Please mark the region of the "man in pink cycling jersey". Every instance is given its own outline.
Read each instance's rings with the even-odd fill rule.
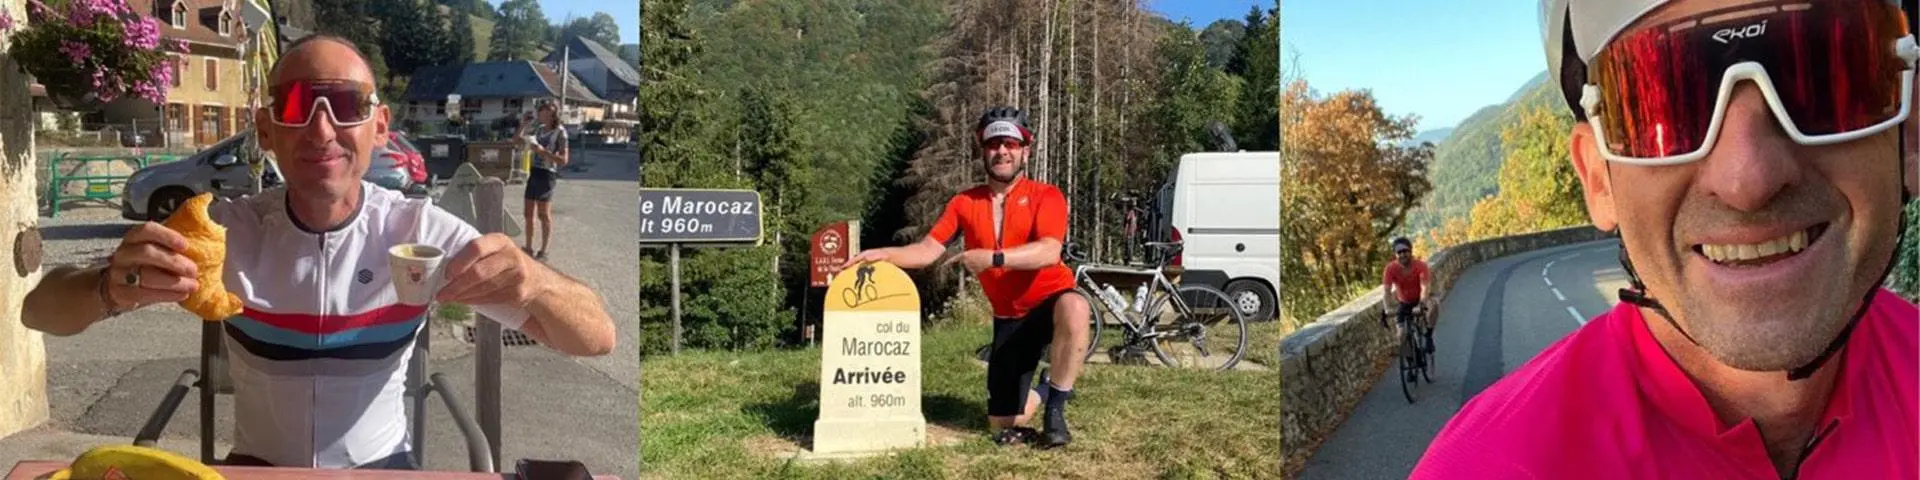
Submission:
[[[269,75],[269,105],[256,113],[256,135],[276,156],[286,185],[208,207],[209,216],[228,230],[223,284],[243,302],[245,310],[222,323],[233,383],[234,447],[223,463],[295,467],[417,469],[408,444],[404,404],[406,366],[426,316],[426,306],[400,303],[388,278],[387,249],[403,243],[428,244],[449,253],[442,266],[446,278],[435,299],[472,305],[474,310],[565,354],[602,355],[614,348],[614,326],[596,292],[532,259],[501,233],[483,235],[446,211],[363,181],[372,149],[386,140],[389,112],[378,100],[372,72],[355,46],[339,37],[316,34],[289,45]],[[181,253],[187,245],[180,233],[154,222],[132,228],[103,266],[53,268],[27,296],[21,317],[29,328],[56,335],[73,335],[118,314],[150,305],[177,302],[198,289],[196,265]],[[182,317],[182,328],[198,328],[198,318]]]
[[[1570,136],[1572,158],[1594,226],[1619,233],[1631,287],[1621,292],[1622,303],[1553,345],[1467,403],[1435,439],[1412,476],[1416,478],[1920,478],[1920,309],[1879,286],[1892,267],[1906,201],[1920,188],[1913,82],[1920,49],[1913,41],[1913,0],[1735,1],[1685,0],[1542,0],[1541,9],[1550,71],[1578,118]]]

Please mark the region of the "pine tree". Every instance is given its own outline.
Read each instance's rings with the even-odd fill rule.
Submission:
[[[470,14],[460,11],[449,12],[452,16],[449,34],[451,42],[451,49],[452,56],[450,64],[462,64],[471,63],[478,54]]]
[[[446,64],[453,58],[447,23],[435,8],[420,4],[417,0],[380,0],[382,47],[389,55],[387,59],[390,77],[410,76],[420,68]]]
[[[699,89],[689,64],[700,53],[700,45],[689,28],[683,23],[687,6],[686,0],[647,1],[642,11],[642,32],[641,81],[639,117],[643,163],[647,164],[642,179],[644,187],[669,188],[692,186],[717,173],[707,169],[705,153],[699,146],[702,124],[699,115],[705,107],[705,93]]]
[[[500,4],[499,14],[493,29],[487,58],[492,61],[507,60],[538,60],[545,49],[549,26],[547,20],[536,0],[506,0]]]
[[[381,46],[381,35],[375,23],[370,0],[313,0],[316,33],[335,35],[350,41],[365,54],[376,79],[387,79],[387,66]]]
[[[1278,110],[1279,76],[1278,25],[1276,12],[1270,11],[1263,16],[1256,6],[1247,16],[1247,30],[1236,47],[1235,57],[1240,63],[1243,86],[1236,114],[1236,138],[1241,149],[1251,151],[1274,151],[1279,149],[1279,114]]]

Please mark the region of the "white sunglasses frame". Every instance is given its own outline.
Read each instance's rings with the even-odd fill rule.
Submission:
[[[1843,143],[1881,133],[1904,122],[1911,115],[1915,73],[1920,67],[1910,67],[1901,74],[1900,112],[1892,118],[1868,127],[1840,133],[1824,135],[1808,135],[1799,129],[1783,105],[1769,75],[1758,61],[1746,61],[1729,66],[1723,74],[1707,134],[1700,147],[1691,152],[1672,156],[1647,158],[1622,156],[1614,152],[1606,137],[1598,108],[1602,93],[1598,86],[1591,84],[1584,85],[1581,104],[1586,112],[1602,157],[1609,162],[1633,165],[1656,166],[1685,164],[1700,160],[1711,152],[1721,132],[1731,95],[1740,81],[1752,81],[1759,88],[1775,119],[1789,136],[1800,145],[1815,146]],[[1920,61],[1920,44],[1916,44],[1915,36],[1910,35],[1896,40],[1895,52],[1911,66]]]
[[[344,123],[338,121],[330,102],[325,96],[316,96],[309,114],[301,123],[293,124],[281,122],[277,115],[272,113],[270,106],[262,106],[262,110],[269,110],[269,121],[275,125],[288,128],[304,128],[312,124],[314,117],[318,116],[322,106],[324,106],[327,118],[335,127],[353,127],[365,124],[372,121],[375,116],[373,112],[369,112],[367,118],[356,122]],[[369,102],[373,104],[376,109],[381,107],[378,92],[371,92],[369,96]]]

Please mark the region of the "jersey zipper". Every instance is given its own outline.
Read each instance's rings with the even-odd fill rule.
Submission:
[[[319,292],[316,307],[319,319],[324,323],[328,303],[326,271],[330,263],[327,232],[317,233],[319,257],[319,264],[314,270],[316,285]],[[312,425],[319,425],[320,419],[314,417],[318,411],[320,386],[318,375],[310,371],[308,375],[310,386],[310,399],[308,414]],[[310,465],[318,465],[317,428],[310,427],[309,451]],[[318,347],[324,337],[324,333],[316,333],[315,341]],[[322,327],[315,330],[325,331]]]
[[[1838,419],[1830,419],[1810,437],[1808,443],[1799,455],[1794,466],[1793,475],[1784,480],[1788,480],[1800,477],[1801,470],[1804,466],[1804,462],[1809,458],[1814,449],[1837,425]]]

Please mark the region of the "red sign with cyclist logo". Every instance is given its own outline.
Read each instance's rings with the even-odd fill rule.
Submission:
[[[823,288],[829,286],[829,277],[833,275],[836,269],[858,252],[859,221],[855,220],[832,223],[822,227],[811,236],[811,254],[810,287]]]

